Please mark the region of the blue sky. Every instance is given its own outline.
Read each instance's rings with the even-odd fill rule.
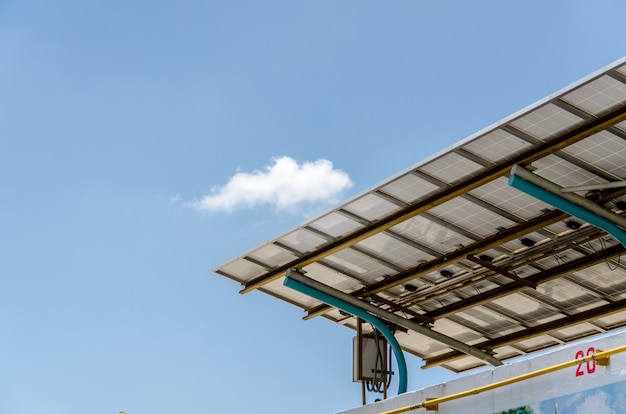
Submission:
[[[406,0],[276,1],[84,1],[0,0],[0,281],[0,413],[58,414],[163,413],[331,413],[360,404],[360,386],[351,382],[351,331],[320,318],[304,322],[300,310],[257,292],[239,296],[239,286],[212,273],[213,268],[296,226],[310,216],[377,183],[626,54],[626,4],[622,1],[410,1]],[[453,377],[443,370],[420,371],[421,360],[410,357],[409,388],[416,389]]]

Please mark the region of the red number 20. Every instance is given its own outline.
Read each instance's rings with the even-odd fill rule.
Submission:
[[[576,376],[584,376],[585,370],[587,374],[593,374],[596,369],[596,363],[595,359],[592,359],[585,362],[586,370],[583,369],[583,363],[577,365],[576,372]],[[585,353],[580,349],[576,354],[575,359],[581,359],[585,357]],[[595,347],[590,347],[587,351],[586,357],[595,354]]]

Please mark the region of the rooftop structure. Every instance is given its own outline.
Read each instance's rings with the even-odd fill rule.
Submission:
[[[305,310],[304,320],[318,316],[356,330],[357,318],[352,314],[284,285],[286,272],[296,272],[321,288],[354,298],[354,304],[379,318],[389,326],[403,351],[424,359],[424,367],[441,366],[456,373],[504,361],[626,326],[626,256],[622,233],[626,199],[626,57],[487,128],[266,243],[214,269],[216,273],[242,284],[242,293],[258,290]],[[552,191],[552,199],[541,194]]]

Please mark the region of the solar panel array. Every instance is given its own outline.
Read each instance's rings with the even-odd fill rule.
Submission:
[[[267,243],[214,269],[216,273],[242,284],[244,293],[256,289],[304,309],[305,319],[321,316],[356,330],[356,318],[282,285],[287,268],[303,269],[308,277],[437,331],[505,360],[626,326],[626,259],[621,259],[625,249],[613,236],[509,186],[507,180],[512,165],[533,166],[536,174],[564,187],[626,180],[626,59],[621,60],[561,91],[464,140],[442,154],[438,154]],[[404,350],[425,360],[425,367],[439,365],[456,372],[482,366],[484,362],[419,333],[398,327],[395,335]],[[617,188],[582,194],[620,215],[626,210],[626,188]]]

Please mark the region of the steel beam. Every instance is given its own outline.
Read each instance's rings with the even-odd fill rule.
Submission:
[[[491,168],[487,168],[478,174],[449,187],[445,188],[422,201],[411,205],[372,224],[347,235],[297,259],[251,280],[246,283],[240,293],[247,293],[283,276],[288,269],[294,268],[299,269],[385,230],[472,190],[508,173],[511,167],[516,164],[529,164],[537,160],[608,128],[626,119],[626,105],[566,132],[551,140],[538,145],[522,153]]]
[[[337,299],[394,324],[414,331],[446,345],[456,350],[465,354],[470,355],[495,366],[502,365],[501,361],[484,351],[429,328],[421,324],[404,318],[396,314],[372,305],[353,296],[342,292],[308,277],[298,271],[290,270],[287,274],[286,280],[291,279],[311,288]]]
[[[533,173],[518,165],[514,165],[511,171],[511,175],[509,179],[509,185],[559,209],[571,215],[579,218],[593,225],[606,231],[626,246],[626,232],[622,229],[626,229],[626,218],[614,213],[590,200],[570,192],[563,192],[561,187],[554,183]]]

